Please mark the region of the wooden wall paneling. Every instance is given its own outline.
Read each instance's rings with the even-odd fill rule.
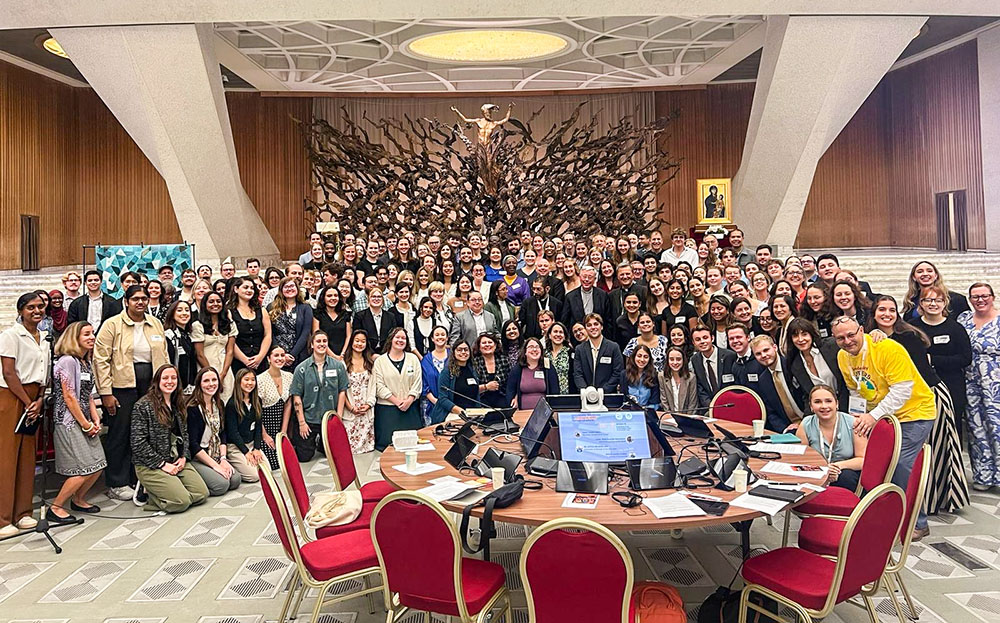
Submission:
[[[310,192],[310,167],[300,133],[293,119],[308,120],[312,113],[312,99],[264,97],[257,93],[228,92],[226,96],[242,183],[284,258],[294,258],[306,250],[303,202]]]

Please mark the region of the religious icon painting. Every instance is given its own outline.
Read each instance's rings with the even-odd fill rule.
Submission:
[[[712,178],[710,179],[700,179],[696,181],[698,197],[698,225],[713,224],[733,224],[733,208],[731,196],[731,178]]]

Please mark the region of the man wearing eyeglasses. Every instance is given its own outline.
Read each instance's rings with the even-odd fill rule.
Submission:
[[[885,339],[876,343],[864,331],[853,317],[843,316],[832,320],[832,335],[842,350],[838,353],[838,364],[850,393],[850,410],[855,419],[855,431],[865,436],[869,435],[877,420],[883,417],[894,417],[900,422],[901,434],[900,456],[891,481],[905,490],[916,457],[932,430],[936,411],[933,393],[920,374],[904,347],[894,340]],[[914,529],[914,537],[917,541],[929,533],[925,514],[921,512]]]

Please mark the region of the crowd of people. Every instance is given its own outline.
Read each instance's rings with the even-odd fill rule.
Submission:
[[[354,453],[384,450],[397,430],[416,429],[476,406],[531,408],[545,394],[567,394],[591,386],[632,396],[636,403],[676,413],[703,413],[719,390],[735,385],[751,387],[763,400],[768,430],[793,432],[829,460],[831,484],[855,488],[869,433],[879,417],[895,417],[902,426],[902,451],[894,481],[904,485],[921,444],[933,444],[933,475],[924,504],[928,513],[953,511],[969,502],[961,445],[966,430],[975,490],[1000,486],[1000,326],[992,286],[975,282],[966,295],[949,290],[932,262],[920,261],[910,272],[908,290],[900,300],[874,291],[830,253],[775,258],[769,245],[746,248],[742,231],[734,227],[723,240],[707,234],[698,242],[676,228],[666,246],[662,233],[545,237],[527,230],[509,240],[473,233],[345,236],[334,242],[312,233],[309,251],[282,269],[251,259],[239,271],[232,261],[180,271],[162,265],[156,274],[119,274],[120,298],[101,291],[106,276],[94,270],[65,275],[63,290],[28,292],[17,301],[18,323],[0,334],[0,470],[13,476],[0,483],[0,536],[33,527],[31,505],[36,445],[33,436],[13,433],[22,412],[30,419],[42,413],[42,392],[52,364],[55,470],[67,478],[47,513],[53,523],[100,510],[86,496],[102,474],[111,498],[132,500],[148,509],[177,512],[256,479],[255,466],[265,461],[278,469],[273,439],[284,431],[303,462],[324,451],[320,431],[323,415],[332,409],[343,420]],[[920,517],[917,538],[927,533],[926,518]]]

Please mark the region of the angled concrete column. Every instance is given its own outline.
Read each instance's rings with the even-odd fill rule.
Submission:
[[[1000,27],[981,33],[977,38],[980,103],[981,146],[982,154],[986,235],[986,248],[991,251],[1000,251]]]
[[[750,243],[769,243],[777,246],[780,253],[787,254],[793,246],[818,161],[926,20],[922,17],[806,17],[770,16],[768,20],[762,57],[740,169],[734,181],[734,199],[739,223]]]
[[[197,259],[211,263],[228,256],[236,258],[255,256],[268,263],[280,260],[277,248],[241,184],[211,25],[168,25],[55,29],[51,31],[75,64],[165,180],[181,233],[186,241],[196,244]]]

